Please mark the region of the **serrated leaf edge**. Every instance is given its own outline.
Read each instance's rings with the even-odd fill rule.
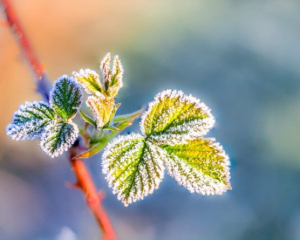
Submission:
[[[70,148],[77,138],[79,134],[79,130],[77,125],[71,121],[67,122],[69,123],[63,122],[63,124],[68,124],[73,126],[74,130],[73,135],[58,149],[56,149],[56,151],[52,153],[48,151],[48,150],[43,144],[44,140],[49,136],[46,135],[50,133],[50,128],[55,125],[58,124],[60,124],[55,121],[53,121],[49,123],[44,130],[43,135],[42,133],[40,145],[43,151],[53,158],[58,156],[62,154],[64,151],[68,151],[69,147]]]
[[[159,145],[166,142],[164,141],[159,142],[159,140],[164,140],[161,138],[167,138],[168,144],[174,145],[186,142],[187,140],[191,140],[196,138],[201,137],[208,133],[210,129],[214,126],[215,120],[211,112],[210,108],[206,106],[203,102],[196,98],[191,95],[186,95],[181,91],[168,89],[159,93],[155,96],[155,100],[149,103],[148,110],[142,114],[140,124],[140,128],[143,135],[145,136],[145,121],[146,117],[150,114],[154,106],[160,103],[160,99],[162,99],[166,97],[171,98],[179,98],[179,101],[190,103],[194,103],[195,105],[193,108],[197,109],[200,108],[202,112],[209,116],[203,119],[196,119],[194,124],[201,124],[206,127],[203,127],[203,131],[193,132],[189,134],[181,134],[180,140],[174,138],[172,142],[169,140],[172,135],[170,134],[155,135],[157,136],[150,135],[150,138],[157,141]]]
[[[79,89],[79,99],[78,101],[80,102],[79,106],[76,107],[77,111],[77,113],[72,116],[67,120],[69,120],[73,119],[78,112],[82,104],[82,101],[83,97],[81,84],[78,83],[75,79],[76,78],[66,75],[62,75],[55,80],[53,84],[53,87],[50,92],[49,97],[50,95],[49,103],[50,107],[55,111],[55,105],[56,105],[53,101],[53,97],[55,89],[56,89],[56,85],[58,85],[62,80],[66,79],[71,82],[75,85],[75,88]]]

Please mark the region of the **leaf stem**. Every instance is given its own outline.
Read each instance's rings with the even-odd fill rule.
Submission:
[[[3,8],[5,17],[6,17],[7,24],[13,32],[17,42],[25,58],[28,63],[29,68],[33,74],[38,92],[41,94],[45,101],[49,101],[50,82],[49,81],[44,68],[37,57],[23,28],[21,24],[14,8],[12,5],[10,0],[0,0],[0,3]],[[80,159],[72,159],[76,154],[77,146],[73,146],[69,153],[70,153],[70,162],[73,170],[76,175],[77,179],[77,185],[83,192],[87,201],[89,207],[93,213],[99,225],[103,232],[103,240],[115,240],[116,238],[114,230],[107,214],[101,203],[103,197],[101,197],[97,191],[89,172],[84,162]]]

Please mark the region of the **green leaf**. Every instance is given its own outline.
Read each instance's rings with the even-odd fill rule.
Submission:
[[[144,111],[146,109],[142,108],[141,109],[135,112],[128,114],[122,115],[118,115],[113,118],[113,122],[115,123],[120,122],[131,120],[135,120],[134,119],[139,117]]]
[[[185,95],[180,91],[175,91],[167,90],[160,93],[155,97],[155,101],[149,104],[149,110],[142,115],[141,128],[142,132],[150,139],[158,144],[177,144],[186,142],[186,140],[190,140],[204,135],[214,126],[214,119],[210,112],[210,110],[206,105],[190,95],[189,96]]]
[[[7,126],[6,131],[8,136],[15,140],[35,139],[35,138],[39,137],[49,122],[55,118],[55,114],[53,110],[49,107],[47,103],[40,101],[41,102],[33,101],[35,102],[30,102],[20,106],[19,110],[15,112],[12,123]]]
[[[79,112],[82,118],[87,122],[96,128],[97,128],[97,126],[96,122],[83,112],[84,111],[79,110]]]
[[[88,94],[91,94],[98,97],[103,97],[104,89],[102,88],[104,88],[101,82],[100,81],[99,75],[94,71],[89,69],[85,69],[85,70],[82,69],[78,72],[80,73],[74,72],[73,73],[73,74],[77,81],[78,82],[80,83]]]
[[[66,75],[64,75],[60,77],[55,81],[54,86],[51,92],[50,93],[50,105],[54,110],[59,117],[63,120],[66,121],[74,117],[76,114],[81,105],[82,101],[82,93],[80,85],[76,83],[75,79]]]
[[[164,168],[162,160],[164,153],[162,149],[149,142],[146,142],[142,136],[137,134],[132,134],[127,136],[122,136],[109,143],[103,154],[103,172],[106,176],[109,186],[113,188],[113,193],[118,195],[118,197],[126,206],[131,203],[141,199],[154,191],[159,186],[164,174]]]
[[[194,140],[188,140],[186,144],[175,145],[175,146],[162,145],[168,154],[164,159],[165,164],[169,174],[176,179],[179,184],[185,186],[190,191],[208,195],[213,194],[221,194],[231,188],[229,180],[230,178],[229,167],[230,163],[227,155],[220,144],[215,142],[215,139],[203,139],[199,138]]]
[[[79,132],[77,125],[71,122],[68,123],[62,122],[59,123],[55,121],[53,121],[45,128],[45,132],[42,134],[41,141],[41,146],[44,151],[50,156],[53,157],[61,155],[63,152],[68,150],[74,142],[78,136],[78,132]]]

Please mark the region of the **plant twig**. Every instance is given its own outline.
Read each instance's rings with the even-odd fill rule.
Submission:
[[[34,51],[26,34],[21,25],[15,10],[9,0],[0,0],[0,2],[4,9],[4,13],[6,18],[6,24],[11,28],[23,54],[24,54],[24,57],[28,63],[29,67],[33,74],[35,79],[37,90],[47,102],[49,100],[49,96],[50,84],[44,68],[38,59]]]
[[[111,240],[116,239],[115,233],[108,216],[101,203],[103,197],[103,193],[98,192],[95,186],[88,170],[83,160],[78,158],[73,158],[78,154],[76,151],[76,147],[72,147],[70,151],[70,162],[72,166],[74,172],[77,177],[77,182],[73,185],[81,189],[85,193],[85,197],[89,206],[93,213],[97,221],[103,232],[104,236],[104,240]]]
[[[85,196],[88,205],[90,209],[93,213],[99,225],[103,232],[103,239],[108,240],[115,240],[116,238],[114,230],[107,214],[101,203],[103,197],[98,193],[88,170],[84,162],[80,159],[71,159],[77,155],[77,145],[71,148],[70,152],[70,163],[75,174],[77,178],[77,182],[75,185],[82,190]],[[6,18],[7,24],[11,29],[29,66],[29,68],[33,73],[38,91],[46,101],[49,101],[49,97],[50,83],[47,76],[44,68],[37,57],[21,25],[15,10],[11,4],[10,0],[0,0],[0,3],[4,9],[4,13]]]

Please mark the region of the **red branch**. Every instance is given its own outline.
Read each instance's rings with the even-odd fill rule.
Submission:
[[[0,0],[0,2],[4,9],[4,13],[6,17],[7,25],[9,25],[14,34],[22,52],[29,65],[29,68],[32,72],[36,81],[37,90],[47,102],[49,99],[49,95],[50,85],[44,68],[42,64],[41,64],[32,48],[27,36],[21,25],[15,10],[11,4],[9,0]]]
[[[98,193],[88,170],[84,162],[80,159],[71,160],[76,154],[76,146],[73,146],[70,152],[70,163],[75,174],[77,178],[77,182],[75,185],[82,190],[85,196],[88,205],[90,209],[93,213],[99,225],[103,232],[103,240],[115,240],[116,238],[114,230],[107,214],[101,203],[103,197]],[[9,0],[0,0],[0,4],[3,6],[7,24],[11,28],[22,51],[31,71],[33,72],[36,82],[37,90],[43,97],[47,102],[49,99],[49,95],[50,85],[44,68],[38,59],[21,25],[15,10],[11,4]]]

